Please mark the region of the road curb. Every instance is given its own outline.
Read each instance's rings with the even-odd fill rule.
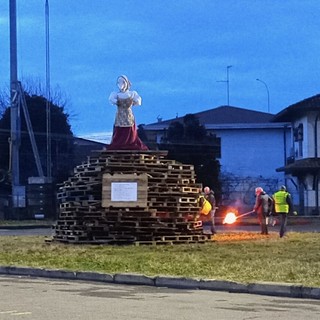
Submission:
[[[114,281],[113,275],[109,274],[93,272],[87,272],[80,271],[76,272],[76,279],[78,280],[91,281],[100,282],[113,283]]]
[[[78,271],[68,271],[56,269],[31,268],[27,267],[0,266],[0,275],[28,276],[72,280],[78,280],[131,285],[139,285],[185,289],[218,291],[222,291],[234,293],[244,293],[295,298],[315,299],[320,300],[320,288],[314,287],[303,287],[302,285],[283,283],[271,283],[263,282],[244,284],[231,281],[226,281],[210,279],[198,279],[181,277],[159,276],[153,277],[137,274],[121,273],[112,275],[103,273]]]
[[[199,283],[199,289],[217,291],[225,291],[235,293],[248,293],[248,288],[246,284],[239,283],[231,281],[227,281],[211,279],[201,279]]]
[[[190,278],[180,277],[159,276],[157,276],[153,279],[155,279],[155,286],[160,287],[178,288],[181,289],[199,289],[199,280]]]
[[[134,274],[116,274],[113,276],[114,282],[115,283],[122,284],[126,284],[141,285],[154,286],[155,284],[154,278],[149,277],[144,275]]]
[[[303,287],[301,288],[302,294],[302,298],[315,299],[320,299],[320,288],[310,287]]]
[[[261,294],[274,296],[287,297],[302,298],[302,285],[295,285],[284,283],[269,283],[265,282],[267,283],[252,283],[248,284],[248,293],[257,294]]]

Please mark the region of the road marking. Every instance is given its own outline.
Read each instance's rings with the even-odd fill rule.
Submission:
[[[11,314],[16,316],[19,315],[28,315],[33,313],[29,312],[17,312],[19,313],[15,313]]]
[[[9,314],[14,316],[19,315],[28,315],[33,313],[31,312],[19,312],[16,310],[9,310],[7,311],[0,311],[0,314]]]

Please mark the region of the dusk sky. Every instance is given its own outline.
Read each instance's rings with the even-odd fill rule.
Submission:
[[[165,120],[218,107],[227,104],[227,65],[229,73],[229,102],[230,106],[268,112],[267,88],[270,96],[270,112],[275,113],[292,104],[320,93],[320,0],[132,0],[49,0],[50,20],[50,77],[52,91],[58,90],[66,96],[67,104],[66,110],[71,116],[72,130],[76,136],[103,137],[112,130],[116,108],[108,103],[109,92],[116,90],[116,78],[123,73],[131,80],[132,86],[142,97],[142,106],[133,107],[137,125],[156,122],[158,117]],[[40,82],[45,86],[45,0],[17,0],[18,76],[22,83]],[[9,0],[0,0],[0,89],[9,88],[10,74],[9,43]]]

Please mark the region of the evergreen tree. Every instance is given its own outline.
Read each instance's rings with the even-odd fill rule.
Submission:
[[[62,182],[69,176],[71,171],[74,166],[73,160],[73,134],[69,122],[69,115],[65,112],[64,108],[53,103],[50,103],[51,125],[51,137],[52,175],[55,182]],[[25,93],[26,102],[38,150],[44,174],[47,172],[47,151],[46,104],[46,100],[43,96],[37,95],[32,95]],[[38,176],[37,168],[35,162],[30,139],[24,116],[21,109],[21,143],[19,151],[20,155],[19,159],[20,165],[20,180],[21,184],[26,184],[28,177],[34,176]],[[9,143],[10,135],[10,107],[3,112],[0,122],[0,169],[9,171],[10,152],[11,152]]]
[[[168,158],[173,159],[185,164],[190,164],[194,165],[195,171],[197,178],[197,182],[203,184],[203,186],[208,186],[214,190],[217,197],[219,199],[221,192],[221,184],[219,180],[220,168],[220,163],[216,158],[220,153],[220,139],[213,135],[208,135],[205,128],[193,114],[187,114],[183,119],[183,123],[176,121],[171,123],[167,131],[167,135],[163,143],[159,144],[159,149],[164,150],[168,150]]]

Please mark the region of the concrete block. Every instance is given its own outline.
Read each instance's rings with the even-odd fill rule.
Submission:
[[[114,274],[114,281],[115,283],[124,284],[134,284],[141,285],[154,286],[155,284],[154,278],[149,277],[144,275],[136,274]]]
[[[112,275],[108,274],[92,272],[76,272],[76,278],[77,280],[94,281],[105,282],[112,283],[114,280]]]
[[[303,287],[302,290],[302,298],[313,299],[320,299],[320,288],[318,287]]]
[[[11,275],[29,276],[38,277],[56,278],[67,279],[75,279],[75,272],[70,271],[58,270],[52,270],[39,268],[19,267],[8,266],[6,267],[0,267],[0,273],[3,273]]]
[[[10,266],[6,267],[6,274],[12,275],[29,276],[37,276],[38,273],[41,269],[25,267],[19,267]]]
[[[296,285],[285,283],[280,283],[256,282],[258,283],[254,283],[248,284],[248,292],[254,294],[259,294],[275,296],[279,296],[292,297],[301,298],[302,296],[302,286],[300,285]]]
[[[42,269],[36,269],[33,271],[35,271],[32,275],[32,276],[45,277],[49,278],[68,279],[75,280],[76,278],[76,272],[70,271],[61,270],[57,269],[58,270]]]
[[[199,285],[199,289],[208,290],[219,291],[234,292],[243,293],[247,293],[248,291],[247,285],[235,282],[229,281],[217,280],[211,279],[213,280],[207,279],[209,280],[200,280]]]
[[[199,280],[190,278],[178,277],[174,277],[158,276],[154,278],[155,282],[155,285],[161,287],[177,288],[198,289],[199,287]]]

